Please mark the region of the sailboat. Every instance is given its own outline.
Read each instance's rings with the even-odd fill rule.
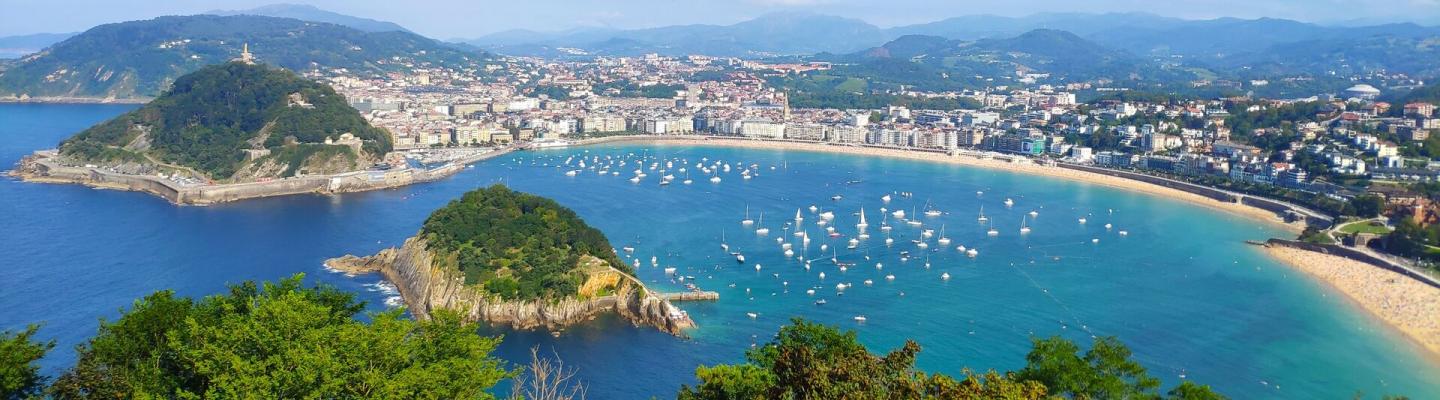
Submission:
[[[933,208],[927,200],[926,206],[927,210],[923,213],[928,217],[937,217],[943,214],[938,210]]]
[[[794,221],[796,226],[800,226],[803,223],[804,219],[799,208],[798,207],[795,214]]]
[[[1020,232],[1022,235],[1030,233],[1031,229],[1031,228],[1027,226],[1026,221],[1027,217],[1022,217],[1022,222],[1020,230]]]
[[[722,241],[721,246],[723,250],[728,251],[729,247],[725,240],[724,232],[722,229]]]
[[[912,226],[917,226],[917,227],[922,225],[921,221],[917,219],[912,219],[907,221],[907,225],[908,224]],[[914,211],[914,210],[913,206],[912,209],[912,215]]]
[[[886,232],[887,232],[891,231],[892,227],[888,225],[887,220],[888,222],[888,215],[882,215],[881,231]]]
[[[978,222],[984,223],[988,221],[988,218],[984,215],[983,210],[983,204],[980,208],[979,214],[978,219],[977,217]]]
[[[751,226],[754,222],[749,216],[749,208],[747,204],[746,209],[745,218],[741,220],[742,225],[747,226]]]
[[[770,231],[769,228],[761,227],[755,230],[758,235],[768,235],[769,231]],[[760,215],[760,225],[763,225],[763,212],[761,212]]]
[[[856,227],[862,229],[868,226],[863,209],[861,208],[859,214],[859,221],[856,225]]]
[[[997,236],[999,235],[999,231],[992,226],[987,230],[987,235],[990,236]]]
[[[945,225],[942,224],[942,227],[940,232],[940,236],[937,240],[937,243],[942,246],[947,246],[951,243],[951,239],[948,238],[945,234]]]

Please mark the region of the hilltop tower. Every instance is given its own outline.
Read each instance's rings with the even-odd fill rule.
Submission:
[[[253,54],[249,52],[248,47],[248,42],[243,45],[241,54],[237,61],[247,64],[254,65],[254,59]]]

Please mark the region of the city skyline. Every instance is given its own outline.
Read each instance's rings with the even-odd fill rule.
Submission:
[[[0,35],[79,32],[101,24],[153,18],[165,15],[188,15],[220,10],[241,10],[281,3],[304,4],[347,15],[394,22],[420,34],[439,39],[468,39],[503,31],[519,29],[546,32],[588,27],[631,29],[690,24],[728,25],[776,12],[805,12],[859,19],[883,28],[938,21],[950,17],[977,15],[1023,16],[1041,13],[1145,13],[1185,19],[1242,18],[1281,18],[1327,25],[1345,25],[1408,22],[1431,26],[1440,23],[1440,0],[1405,0],[1399,5],[1384,0],[1256,1],[1220,0],[1166,4],[1129,0],[1112,0],[1078,3],[1049,0],[1024,0],[1012,2],[967,1],[938,4],[922,0],[900,0],[881,3],[859,0],[724,0],[679,6],[656,0],[620,3],[599,2],[579,4],[554,0],[543,0],[520,3],[489,2],[475,3],[446,0],[426,0],[410,3],[417,6],[396,10],[392,3],[327,0],[305,1],[233,0],[217,2],[182,1],[159,4],[135,0],[104,1],[90,0],[67,1],[70,7],[57,7],[51,2],[22,0],[6,6],[7,12],[0,16]]]

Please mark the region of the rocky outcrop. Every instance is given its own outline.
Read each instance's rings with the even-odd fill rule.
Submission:
[[[546,328],[554,329],[585,321],[601,313],[612,312],[637,325],[647,325],[675,335],[682,335],[685,330],[695,325],[684,311],[650,291],[637,279],[614,269],[591,273],[581,292],[601,293],[594,287],[601,286],[614,289],[603,295],[571,296],[563,299],[530,301],[504,301],[474,286],[466,285],[462,273],[437,262],[435,253],[428,251],[425,240],[413,236],[398,248],[386,249],[370,257],[343,256],[325,262],[330,268],[351,274],[378,272],[395,285],[408,308],[418,318],[428,318],[434,310],[456,310],[466,319],[522,329]]]

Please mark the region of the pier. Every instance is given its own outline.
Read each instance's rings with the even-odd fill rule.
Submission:
[[[714,301],[719,299],[719,293],[712,291],[687,291],[689,292],[667,293],[658,293],[657,296],[667,301],[673,302],[688,301]]]

